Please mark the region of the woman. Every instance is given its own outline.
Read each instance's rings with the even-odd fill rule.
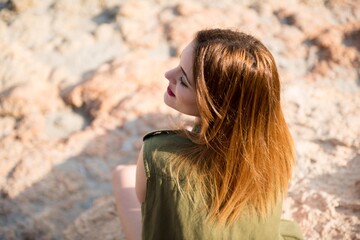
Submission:
[[[164,74],[170,83],[164,96],[164,102],[170,107],[182,113],[196,117],[193,130],[161,131],[148,134],[144,138],[144,144],[141,150],[136,168],[120,166],[113,173],[114,191],[117,207],[125,235],[130,239],[151,239],[302,239],[301,234],[295,224],[289,221],[280,220],[282,200],[286,193],[294,161],[294,152],[292,139],[282,113],[280,101],[280,82],[275,62],[271,54],[262,43],[253,37],[243,33],[229,30],[213,29],[198,32],[194,40],[184,49],[178,66]],[[136,194],[141,206],[135,201],[135,193],[128,195],[127,190],[132,188],[136,172]]]

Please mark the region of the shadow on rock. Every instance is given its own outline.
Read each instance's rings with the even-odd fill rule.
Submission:
[[[93,129],[90,127],[72,136],[66,140],[65,146],[59,149],[58,154],[64,154],[70,151],[76,152],[76,147],[82,142],[86,142],[77,153],[58,164],[53,166],[49,172],[38,181],[14,197],[6,196],[0,196],[0,239],[102,239],[105,235],[109,239],[123,239],[121,227],[117,218],[114,202],[112,197],[111,172],[114,167],[119,164],[134,164],[142,143],[142,136],[151,131],[164,125],[164,121],[168,116],[160,114],[147,114],[127,122],[119,127],[110,130],[102,128]],[[28,171],[32,171],[32,166],[28,166]],[[46,149],[39,149],[39,151],[46,151]]]

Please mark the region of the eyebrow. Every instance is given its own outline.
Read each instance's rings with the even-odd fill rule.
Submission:
[[[180,65],[180,68],[183,73],[184,74],[189,85],[192,86],[191,82],[190,82],[188,77],[186,73],[182,67]]]

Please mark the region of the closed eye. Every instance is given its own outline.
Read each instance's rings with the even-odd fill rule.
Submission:
[[[188,86],[185,81],[183,76],[181,76],[179,80],[180,80],[180,84],[185,87],[187,88]]]

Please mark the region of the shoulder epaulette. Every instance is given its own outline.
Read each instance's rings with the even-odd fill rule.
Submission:
[[[147,134],[143,137],[143,141],[145,141],[145,140],[154,136],[163,135],[175,134],[175,131],[171,130],[157,130],[159,131],[154,131]]]

